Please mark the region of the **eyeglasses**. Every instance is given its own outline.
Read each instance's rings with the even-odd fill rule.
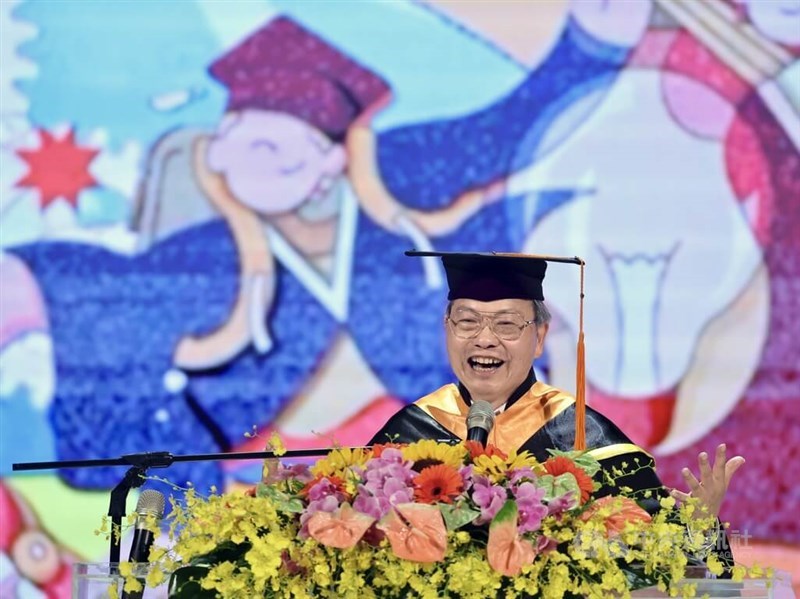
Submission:
[[[459,338],[468,339],[475,338],[488,324],[491,331],[495,336],[503,340],[513,341],[520,338],[524,329],[535,321],[533,320],[525,320],[523,316],[515,312],[483,313],[471,310],[459,310],[445,318],[451,323],[454,334]]]

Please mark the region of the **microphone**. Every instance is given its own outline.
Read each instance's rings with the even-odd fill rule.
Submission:
[[[130,552],[129,560],[132,564],[147,563],[150,550],[154,541],[154,533],[145,527],[147,517],[153,517],[157,520],[163,518],[165,507],[165,499],[163,493],[148,488],[142,492],[138,499],[135,512],[137,516]],[[120,599],[141,599],[143,592],[123,592]],[[144,586],[144,579],[138,579]]]
[[[478,441],[481,445],[485,447],[487,443],[489,434],[495,422],[495,415],[494,410],[490,403],[482,400],[472,402],[466,420],[468,430],[467,435],[467,440]]]

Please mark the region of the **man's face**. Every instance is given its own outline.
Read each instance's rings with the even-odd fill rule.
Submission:
[[[451,367],[458,378],[468,388],[473,400],[489,401],[495,408],[501,406],[515,389],[524,381],[535,358],[541,355],[548,325],[529,325],[524,328],[520,337],[515,340],[504,340],[495,335],[488,323],[472,338],[466,339],[456,336],[452,322],[445,320],[447,350]],[[450,318],[456,320],[466,311],[474,311],[490,317],[497,314],[513,314],[521,316],[524,321],[534,320],[533,301],[520,299],[509,299],[486,302],[458,298],[451,306]]]

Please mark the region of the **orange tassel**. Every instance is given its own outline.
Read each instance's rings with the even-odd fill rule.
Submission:
[[[551,262],[572,263],[580,266],[579,326],[577,350],[575,406],[575,436],[573,449],[580,451],[586,450],[586,432],[585,428],[586,410],[586,390],[584,328],[584,287],[585,261],[579,257],[563,257],[547,255],[532,255],[516,253],[492,252],[493,255],[502,256],[528,258],[544,260]]]
[[[579,328],[577,350],[576,379],[576,383],[575,426],[575,434],[574,449],[578,451],[586,450],[585,418],[586,420],[586,393],[585,370],[585,350],[583,324],[584,308],[584,269],[585,263],[581,260],[580,267],[580,279]]]
[[[575,436],[574,449],[581,451],[586,449],[585,428],[585,359],[584,336],[582,331],[579,335],[577,351],[576,384],[575,430]]]

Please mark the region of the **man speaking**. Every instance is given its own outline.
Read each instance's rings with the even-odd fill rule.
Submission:
[[[440,255],[445,268],[449,291],[444,323],[449,361],[458,382],[441,387],[396,413],[373,438],[371,443],[407,443],[422,439],[453,441],[470,438],[484,440],[506,453],[526,450],[542,462],[549,457],[548,450],[572,450],[576,440],[576,401],[568,393],[536,380],[532,364],[542,354],[551,316],[544,303],[542,284],[548,261],[567,262],[576,260],[517,255],[407,252],[413,256]],[[635,444],[607,418],[585,406],[585,447],[607,473],[615,470],[615,487],[604,484],[596,495],[601,496],[615,492],[613,488],[628,487],[643,507],[652,513],[659,509],[659,499],[668,493],[656,474],[653,456]],[[717,450],[713,467],[705,453],[699,455],[700,481],[686,467],[683,474],[691,493],[706,505],[711,514],[717,515],[731,476],[745,461],[739,456],[726,461],[725,448],[722,444]],[[729,549],[724,548],[721,557],[730,559]],[[688,495],[673,490],[673,495],[683,499]]]

